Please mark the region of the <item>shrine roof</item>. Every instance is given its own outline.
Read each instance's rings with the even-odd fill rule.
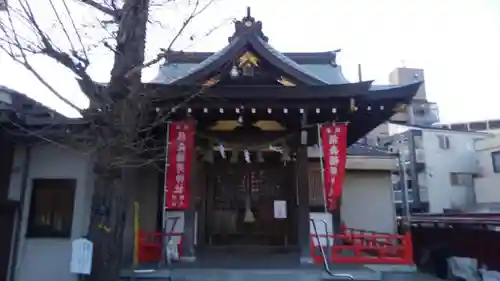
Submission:
[[[218,52],[213,53],[203,52],[198,53],[194,52],[187,53],[179,52],[173,52],[168,55],[168,60],[160,69],[159,73],[150,83],[159,84],[189,85],[202,83],[201,79],[206,79],[233,64],[235,59],[249,49],[253,50],[256,54],[293,80],[306,85],[345,84],[349,83],[342,73],[340,66],[335,63],[336,51],[316,53],[282,53],[273,48],[268,42],[268,38],[262,33],[262,23],[254,19],[250,14],[250,10],[248,7],[246,16],[240,21],[235,21],[235,32],[229,39],[229,44]]]
[[[345,77],[342,72],[341,66],[334,64],[333,57],[331,52],[326,52],[324,53],[283,53],[283,55],[292,61],[303,70],[314,76],[326,84],[346,84],[350,83]],[[175,54],[175,58],[160,66],[159,72],[155,78],[150,81],[152,83],[165,84],[169,84],[186,75],[191,71],[200,65],[203,60],[199,58],[208,58],[212,53],[195,53],[197,52],[186,53],[180,52]]]

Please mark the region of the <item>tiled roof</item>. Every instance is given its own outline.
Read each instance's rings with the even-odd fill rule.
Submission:
[[[356,143],[355,143],[348,147],[348,155],[359,156],[373,156],[384,157],[388,157],[395,154],[382,147],[379,147],[375,146]]]
[[[14,116],[17,119],[23,120],[27,125],[34,124],[43,124],[44,122],[53,123],[58,122],[63,123],[72,120],[49,108],[22,93],[7,87],[0,85],[0,122],[11,121]]]

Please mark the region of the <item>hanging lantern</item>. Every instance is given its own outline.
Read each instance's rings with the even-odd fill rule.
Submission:
[[[240,76],[240,73],[238,68],[235,64],[231,69],[229,75],[230,73],[230,77],[232,78],[236,78]]]

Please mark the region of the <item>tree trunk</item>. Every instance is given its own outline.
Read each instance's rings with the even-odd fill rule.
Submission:
[[[142,108],[140,94],[143,90],[140,71],[127,76],[130,70],[144,63],[145,40],[150,0],[126,0],[121,13],[116,45],[115,59],[111,73],[111,79],[107,89],[114,102],[110,107],[105,125],[100,128],[101,135],[97,136],[99,145],[103,145],[96,154],[94,191],[89,230],[89,238],[94,244],[93,266],[88,281],[118,281],[122,262],[123,246],[123,235],[126,218],[126,210],[132,200],[130,190],[126,185],[130,185],[125,176],[132,171],[118,167],[112,168],[112,164],[116,159],[137,151],[131,151],[131,144],[137,140],[138,112]]]
[[[103,169],[99,164],[103,162],[98,159],[95,165],[95,171],[94,192],[92,200],[91,217],[89,229],[89,234],[90,240],[94,242],[94,247],[92,271],[89,280],[94,281],[118,281],[121,267],[123,247],[123,236],[126,214],[126,208],[128,205],[128,189],[124,185],[123,174],[121,170],[117,170]]]

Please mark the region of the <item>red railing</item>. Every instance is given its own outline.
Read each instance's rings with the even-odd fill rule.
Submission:
[[[178,249],[179,255],[182,255],[182,250],[181,246],[182,238],[182,233],[166,233],[164,234],[160,232],[146,233],[141,230],[138,231],[137,246],[137,261],[140,263],[151,263],[158,262],[162,259],[164,241],[167,242],[169,237],[180,237],[177,239]]]
[[[413,265],[413,249],[412,245],[411,234],[407,233],[403,235],[378,233],[349,229],[345,229],[344,233],[328,235],[330,239],[330,249],[325,249],[325,252],[329,254],[330,259],[333,263],[348,264],[386,264],[409,265]],[[322,235],[318,235],[326,241],[315,241],[317,240],[315,235],[311,235],[311,252],[314,263],[322,263],[322,259],[320,251],[320,244],[325,248],[327,235]],[[341,245],[332,245],[335,240],[341,241]]]

